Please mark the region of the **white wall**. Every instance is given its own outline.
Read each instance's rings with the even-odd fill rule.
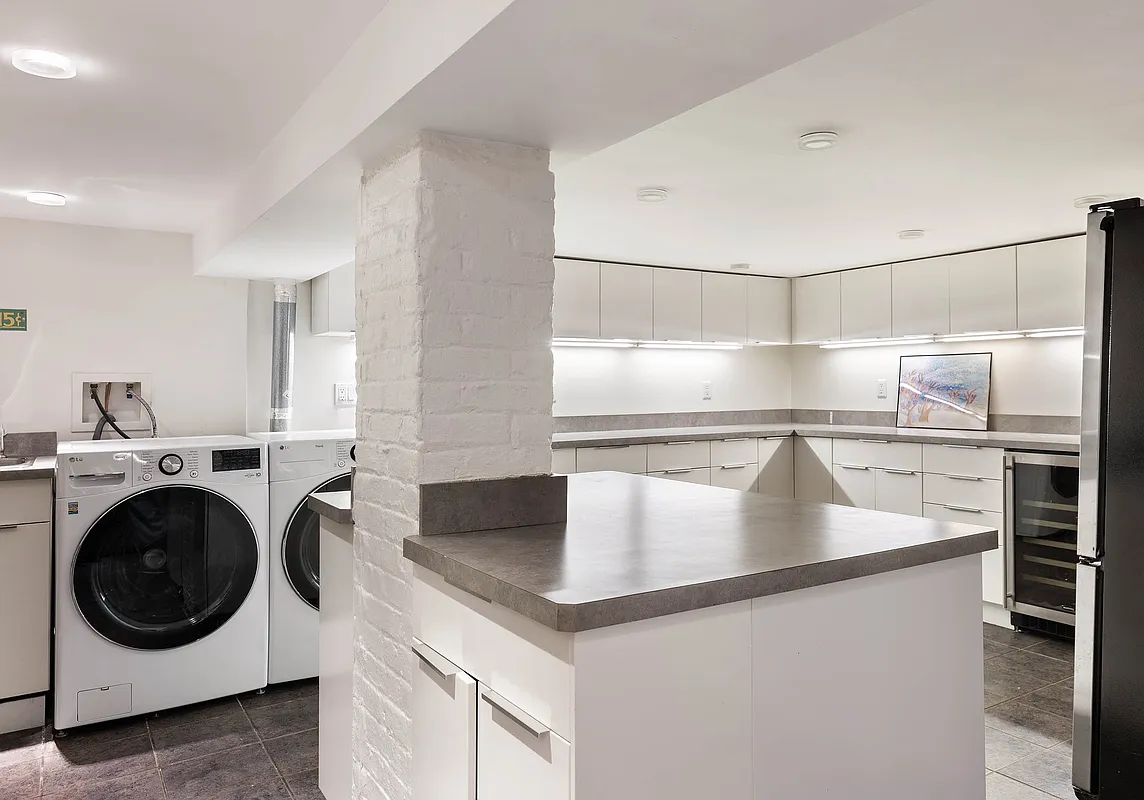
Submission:
[[[555,347],[554,352],[554,416],[564,416],[746,410],[790,407],[791,395],[790,347],[747,347],[740,350],[675,350]],[[712,400],[702,400],[702,384],[705,380],[712,383]]]
[[[152,399],[162,436],[244,432],[246,404],[246,280],[192,277],[190,236],[0,218],[0,308],[28,308],[28,333],[0,332],[0,422],[11,431],[54,430],[64,440],[91,436],[70,432],[72,372],[141,372],[153,375]]]
[[[877,411],[895,411],[897,394],[894,388],[897,382],[900,356],[907,354],[993,352],[989,412],[1002,414],[1080,416],[1082,338],[1078,336],[1052,339],[1025,339],[887,347],[828,349],[808,346],[792,347],[792,399],[794,408]],[[876,398],[876,383],[879,378],[888,379],[887,399]]]
[[[294,400],[290,430],[317,430],[355,427],[355,411],[354,407],[340,408],[334,406],[334,382],[355,383],[355,341],[348,337],[311,336],[310,320],[311,306],[310,283],[299,284],[295,349]],[[269,430],[270,372],[273,312],[273,283],[252,280],[249,291],[247,366],[249,383],[247,394],[247,423],[251,432]]]

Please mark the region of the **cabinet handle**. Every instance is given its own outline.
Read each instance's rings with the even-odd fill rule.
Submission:
[[[914,471],[897,469],[884,468],[883,472],[891,474],[900,475],[914,475],[918,474]]]
[[[670,446],[689,445],[695,443],[692,441],[670,441],[663,444]]]
[[[983,510],[974,508],[947,504],[943,504],[942,508],[947,508],[945,509],[973,513],[984,513]]]
[[[741,437],[737,438],[730,438],[722,439],[721,441],[729,443],[736,442],[748,441],[750,437]]]
[[[684,469],[672,469],[664,470],[664,474],[683,474],[691,472],[695,468],[686,468]]]
[[[952,449],[979,450],[981,446],[968,445],[946,444],[942,444],[941,446]]]
[[[420,640],[414,639],[411,648],[414,654],[431,669],[443,678],[447,679],[457,674],[457,670],[449,662]]]
[[[747,466],[747,464],[739,464],[735,465],[721,465],[720,468],[724,470],[730,470],[745,469]]]
[[[951,475],[946,476],[946,477],[953,480],[966,481],[979,482],[983,480],[981,477],[967,476]]]
[[[871,468],[869,466],[865,466],[851,465],[841,464],[837,465],[844,469],[853,470],[858,470],[867,471]]]
[[[539,722],[493,691],[482,686],[480,690],[480,698],[499,711],[539,740],[548,734],[549,730]]]
[[[891,443],[887,440],[860,439],[859,439],[859,442],[863,443],[882,444],[888,444]]]
[[[782,435],[778,435],[774,436],[769,436],[763,438],[766,440],[785,440],[791,437],[790,436]]]
[[[632,445],[606,445],[602,446],[596,446],[589,449],[603,449],[607,450],[614,449],[624,449],[629,447]]]
[[[0,531],[13,530],[19,527],[19,524],[12,523],[14,524],[10,524],[0,525]]]

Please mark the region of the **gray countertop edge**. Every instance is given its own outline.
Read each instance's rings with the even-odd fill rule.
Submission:
[[[40,479],[54,479],[57,461],[55,456],[37,456],[33,460],[30,466],[16,466],[0,468],[0,482]]]
[[[310,495],[307,501],[308,507],[319,515],[339,524],[353,525],[352,502],[348,491],[342,492],[330,492],[314,493]]]
[[[403,543],[403,557],[445,578],[450,585],[520,614],[558,632],[575,633],[721,605],[910,568],[989,551],[998,548],[998,531],[985,531],[891,550],[672,587],[649,592],[619,596],[575,604],[561,604],[508,583],[434,551],[417,537],[406,538]]]

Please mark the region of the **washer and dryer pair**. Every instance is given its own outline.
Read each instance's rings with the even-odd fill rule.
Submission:
[[[56,519],[56,626],[54,724],[60,730],[121,717],[153,712],[264,687],[268,684],[317,675],[318,520],[305,506],[306,496],[320,488],[348,488],[353,442],[353,431],[65,443],[58,447]]]

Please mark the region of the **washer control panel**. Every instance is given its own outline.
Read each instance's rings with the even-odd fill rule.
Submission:
[[[216,483],[261,483],[267,480],[264,446],[230,448],[184,448],[134,452],[135,482],[147,484],[164,482],[183,483],[207,482]]]

